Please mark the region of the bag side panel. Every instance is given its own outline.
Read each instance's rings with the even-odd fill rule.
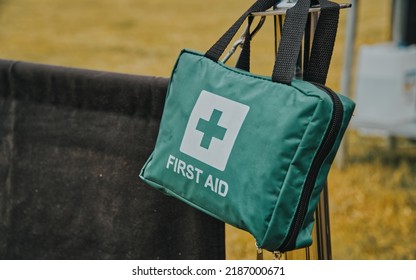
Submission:
[[[329,97],[306,84],[302,81],[296,81],[297,87],[302,94],[313,97],[319,100],[314,113],[309,116],[309,123],[298,149],[292,161],[282,188],[279,199],[277,201],[266,236],[261,243],[261,247],[271,251],[277,250],[288,234],[291,225],[295,215],[295,211],[298,207],[305,182],[313,160],[320,146],[331,119],[332,111],[332,102]],[[292,211],[290,216],[287,212],[289,209]],[[293,192],[297,194],[295,198]],[[280,230],[284,227],[285,231]],[[282,217],[289,217],[285,219]]]
[[[352,116],[355,107],[355,103],[351,100],[343,95],[338,95],[343,105],[344,110],[342,124],[336,140],[334,145],[330,153],[325,160],[320,170],[315,186],[314,190],[312,194],[307,213],[301,230],[296,241],[296,247],[300,248],[308,246],[312,244],[312,238],[311,233],[313,228],[314,220],[314,213],[320,198],[320,195],[327,178],[331,165],[335,157]]]

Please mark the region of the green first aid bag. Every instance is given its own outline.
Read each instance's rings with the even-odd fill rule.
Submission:
[[[324,87],[338,22],[339,5],[326,1],[319,1],[322,9],[311,50],[309,64],[304,80],[293,80],[294,71],[310,6],[310,1],[299,0],[295,6],[287,11],[278,53],[272,77],[263,77],[219,62],[220,57],[247,16],[254,12],[267,10],[278,1],[260,1],[251,6],[207,53],[203,54],[188,50],[182,51],[173,69],[157,141],[153,152],[140,173],[140,177],[153,187],[227,223],[250,232],[254,237],[259,248],[282,252],[308,246],[312,243],[311,234],[314,222],[314,213],[329,170],[354,109],[354,102]]]

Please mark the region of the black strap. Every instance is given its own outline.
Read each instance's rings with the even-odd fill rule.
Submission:
[[[246,36],[236,66],[238,68],[249,72],[250,70],[251,43],[251,36]],[[309,58],[310,46],[310,30],[311,18],[309,13],[306,26],[304,40],[304,57],[307,58],[304,63],[304,67],[306,68],[308,63]],[[275,31],[274,29],[275,39],[275,53],[277,54],[278,43],[277,38],[277,32],[276,28],[277,28],[276,16],[274,16],[275,22],[274,20],[274,25]],[[282,28],[283,24],[282,19],[279,15],[279,21],[280,31],[278,32],[282,33]],[[250,30],[253,16],[249,16],[248,26],[248,30]],[[299,64],[299,60],[301,57],[299,56],[297,64]],[[250,33],[247,35],[251,35]]]
[[[338,27],[339,11],[339,5],[335,3],[325,0],[315,1],[317,2],[321,2],[320,6],[321,8],[321,14],[318,21],[315,32],[312,49],[312,53],[310,56],[310,37],[311,19],[309,13],[305,29],[304,45],[304,79],[308,81],[315,82],[322,84],[325,84],[329,68]],[[308,67],[310,63],[311,67]]]
[[[311,0],[298,0],[295,6],[287,11],[285,22],[282,32],[282,40],[280,41],[280,45],[272,76],[272,80],[276,82],[286,83],[290,83],[293,76],[293,71],[286,68],[294,69],[304,29]],[[204,55],[216,62],[217,62],[248,15],[254,12],[258,12],[267,10],[278,2],[277,0],[257,0],[221,37]]]
[[[278,51],[272,75],[272,80],[279,83],[290,84],[294,75],[294,71],[299,53],[303,35],[306,24],[311,1],[309,0],[298,0],[295,6],[287,10]]]
[[[248,19],[248,25],[247,32],[245,36],[244,41],[240,55],[237,61],[236,66],[238,68],[249,72],[250,70],[250,63],[251,43],[251,35],[250,28],[253,21],[253,16],[249,16]]]
[[[256,12],[264,11],[268,9],[274,5],[279,1],[277,0],[257,0],[234,24],[230,27],[212,47],[205,53],[205,57],[209,58],[214,61],[217,62],[231,41],[245,20],[251,13]],[[299,0],[302,1],[304,0]]]
[[[340,6],[338,4],[325,0],[319,0],[321,8],[321,12],[316,29],[310,58],[305,80],[314,81],[325,84],[331,58],[337,30]],[[294,31],[292,25],[296,21],[290,17],[293,13],[291,8],[287,13],[276,61],[272,77],[273,81],[290,84],[293,77],[293,69],[295,69],[296,61],[301,46],[302,36],[307,21],[308,13],[300,15],[298,30]],[[301,4],[301,0],[297,1]]]
[[[317,25],[315,33],[310,56],[308,65],[305,69],[304,74],[304,80],[316,82],[323,85],[325,84],[333,51],[338,25],[340,8],[338,4],[329,1],[321,2],[321,13]]]
[[[304,41],[304,53],[303,55],[304,59],[303,68],[304,72],[308,69],[309,63],[310,54],[311,44],[310,40],[311,38],[311,16],[309,13],[305,30]]]
[[[313,43],[311,56],[309,62],[309,48],[305,47],[305,80],[312,81],[324,84],[326,80],[336,35],[339,15],[339,5],[335,3],[325,0],[319,0],[322,9],[317,26]],[[295,68],[300,51],[302,36],[308,22],[310,0],[299,0],[295,6],[287,11],[285,22],[282,32],[280,44],[272,76],[272,81],[288,84],[290,84],[293,77]],[[245,40],[242,52],[238,61],[237,67],[244,70],[249,71],[250,65],[250,37]],[[309,42],[306,42],[307,46],[309,46]],[[310,28],[308,24],[306,28]]]

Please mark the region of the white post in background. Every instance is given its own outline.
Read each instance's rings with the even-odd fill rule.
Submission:
[[[344,62],[342,71],[341,84],[341,93],[346,96],[350,98],[351,92],[351,86],[354,55],[354,50],[356,33],[357,19],[357,14],[358,10],[359,0],[350,0],[352,7],[348,11],[347,23],[345,39],[345,50]],[[344,168],[348,159],[348,153],[347,149],[348,145],[348,134],[343,139],[338,151],[336,163],[339,168]]]
[[[408,6],[407,0],[393,0],[392,7],[393,7],[392,34],[392,39],[395,45],[398,46],[403,45],[405,40],[405,30],[406,14],[406,10],[405,10]],[[389,135],[387,138],[387,144],[390,151],[394,150],[397,145],[397,138],[393,135]]]

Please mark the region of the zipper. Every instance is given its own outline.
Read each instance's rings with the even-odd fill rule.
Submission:
[[[324,138],[312,163],[311,167],[307,176],[303,191],[301,195],[300,202],[296,211],[294,219],[287,235],[281,246],[279,247],[278,251],[285,252],[294,249],[296,244],[296,239],[298,235],[305,218],[307,211],[310,198],[311,197],[320,168],[326,158],[330,152],[340,131],[343,117],[343,106],[341,100],[335,92],[323,85],[313,82],[309,82],[311,83],[325,92],[330,96],[333,103],[333,110],[329,128],[326,132]]]

